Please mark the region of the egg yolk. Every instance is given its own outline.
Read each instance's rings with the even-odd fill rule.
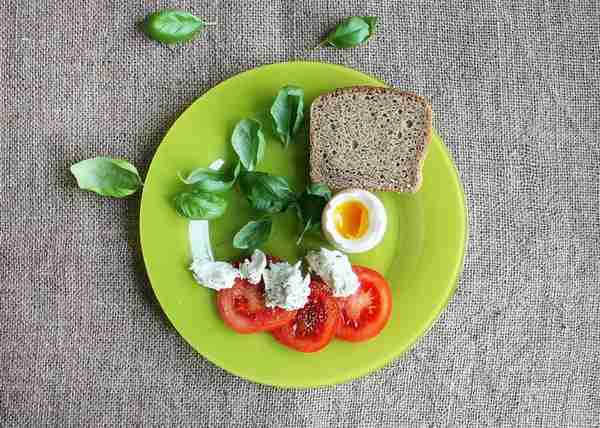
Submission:
[[[341,203],[334,210],[334,220],[337,231],[346,239],[357,239],[362,237],[366,232],[368,228],[368,209],[362,202],[354,200]]]

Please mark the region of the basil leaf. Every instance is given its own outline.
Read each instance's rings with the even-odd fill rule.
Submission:
[[[243,119],[235,126],[231,139],[231,143],[243,166],[249,171],[253,171],[264,155],[265,147],[265,138],[262,129],[261,123],[253,119]]]
[[[144,32],[152,39],[161,43],[170,44],[184,42],[191,40],[203,29],[208,25],[212,25],[212,23],[208,23],[188,12],[183,10],[173,9],[163,9],[155,12],[147,16],[143,24]]]
[[[356,16],[347,18],[343,21],[332,31],[328,35],[322,44],[327,44],[339,48],[349,48],[357,46],[367,41],[376,31],[377,17],[363,16],[365,17]]]
[[[227,201],[223,198],[214,194],[197,192],[182,192],[175,196],[174,201],[175,208],[180,215],[186,218],[194,220],[211,220],[222,216],[227,208]]]
[[[378,19],[377,17],[367,16],[363,16],[362,19],[369,25],[369,29],[370,35],[371,37],[375,32],[377,28],[377,23]]]
[[[293,137],[298,131],[304,119],[304,90],[296,86],[288,85],[280,89],[270,111],[272,117],[275,125],[275,129],[285,147],[293,141]]]
[[[321,218],[323,210],[327,203],[326,199],[320,196],[303,193],[298,200],[298,213],[301,220],[304,224],[311,222],[311,230],[316,230],[321,223]]]
[[[234,169],[230,174],[224,171],[207,168],[198,168],[194,170],[185,178],[179,175],[180,180],[186,184],[192,185],[193,192],[204,192],[219,193],[227,191],[234,185],[239,175],[241,167],[239,161]]]
[[[307,187],[306,192],[309,194],[321,196],[327,200],[328,201],[332,198],[332,193],[328,186],[325,184],[316,183],[312,183]]]
[[[299,196],[297,203],[297,213],[300,220],[304,225],[304,227],[297,241],[297,246],[301,242],[305,234],[310,231],[318,231],[321,224],[321,219],[323,210],[331,197],[331,191],[325,184],[312,184]]]
[[[70,168],[71,173],[75,176],[78,186],[82,189],[89,190],[104,196],[115,197],[123,197],[134,193],[141,187],[142,182],[136,167],[124,160],[105,157],[97,157],[90,159],[84,160],[74,164]]]
[[[285,211],[295,198],[287,180],[283,177],[271,175],[263,172],[244,172],[240,177],[239,183],[241,191],[245,194],[250,204],[254,209],[270,213],[275,213]]]
[[[233,239],[233,247],[240,249],[254,249],[265,243],[269,238],[272,227],[272,220],[268,218],[256,221],[250,221],[237,232]]]

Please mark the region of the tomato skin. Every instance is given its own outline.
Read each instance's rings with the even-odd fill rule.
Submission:
[[[264,331],[270,331],[290,322],[296,315],[296,311],[288,311],[281,308],[269,308],[265,307],[264,285],[262,282],[255,285],[243,279],[237,279],[233,287],[229,289],[221,290],[217,292],[217,307],[220,315],[225,324],[238,333],[246,334]],[[275,257],[267,256],[268,263],[278,262],[280,259]],[[239,268],[239,261],[232,264]]]
[[[264,286],[262,282],[256,285],[242,279],[237,279],[233,287],[229,289],[221,290],[217,293],[217,306],[219,313],[225,324],[238,333],[246,334],[264,331],[270,331],[275,339],[284,345],[302,352],[317,352],[327,346],[335,336],[343,340],[354,342],[366,341],[378,335],[385,327],[390,317],[392,308],[392,299],[390,287],[384,277],[377,272],[366,267],[352,266],[359,279],[361,285],[355,294],[342,298],[332,296],[329,287],[318,277],[312,276],[310,298],[305,307],[296,311],[288,311],[281,308],[267,308],[265,304]],[[279,258],[268,256],[268,264],[279,262]],[[240,266],[237,261],[234,266]]]
[[[339,307],[334,297],[327,291],[327,287],[319,280],[313,279],[311,283],[311,292],[308,303],[303,308],[298,310],[295,318],[283,326],[271,332],[275,339],[284,345],[299,351],[308,353],[320,351],[329,344],[335,335],[339,321]]]
[[[390,287],[384,277],[377,272],[368,268],[359,266],[353,266],[353,270],[357,275],[361,284],[356,293],[350,296],[336,299],[340,309],[340,318],[336,335],[340,339],[355,342],[366,341],[378,335],[386,325],[390,317],[392,308],[392,299]]]

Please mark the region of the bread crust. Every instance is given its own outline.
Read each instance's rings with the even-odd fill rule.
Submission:
[[[310,170],[309,174],[312,181],[319,183],[325,183],[335,188],[331,183],[327,183],[327,179],[323,176],[321,165],[315,164],[320,160],[315,159],[315,155],[318,143],[316,135],[317,127],[312,119],[315,117],[315,109],[324,103],[329,99],[348,94],[359,93],[370,95],[391,94],[401,97],[412,99],[422,105],[424,113],[424,124],[425,134],[423,138],[422,150],[416,151],[416,181],[412,187],[406,189],[395,186],[391,183],[374,186],[364,183],[363,189],[378,191],[408,192],[412,193],[416,192],[421,188],[423,180],[422,168],[432,136],[432,110],[428,101],[423,97],[408,91],[404,91],[394,88],[370,86],[354,86],[350,87],[340,88],[328,93],[320,95],[313,102],[310,109],[309,150],[310,154],[309,165]]]

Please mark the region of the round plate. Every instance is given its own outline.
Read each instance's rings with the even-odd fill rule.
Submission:
[[[189,344],[208,360],[237,376],[256,382],[284,387],[310,387],[340,383],[366,374],[386,364],[410,348],[428,329],[446,305],[454,291],[462,268],[467,232],[464,195],[457,171],[439,137],[434,135],[424,167],[424,184],[417,194],[378,193],[387,210],[389,223],[384,240],[378,247],[366,253],[351,256],[351,261],[377,270],[388,279],[393,295],[393,311],[388,325],[378,337],[363,343],[352,343],[335,340],[320,353],[305,354],[283,347],[267,333],[241,335],[227,328],[218,316],[214,292],[195,283],[188,269],[190,262],[187,220],[177,215],[172,205],[172,197],[183,188],[176,176],[177,171],[186,172],[196,167],[205,167],[218,158],[224,158],[230,166],[235,156],[230,144],[230,136],[235,125],[242,118],[253,117],[262,121],[267,139],[266,155],[258,169],[287,177],[295,190],[303,189],[307,181],[307,139],[305,134],[300,136],[297,143],[285,150],[273,134],[267,114],[279,88],[290,83],[304,87],[307,107],[317,95],[345,86],[362,85],[385,86],[377,79],[341,66],[320,63],[292,62],[264,66],[238,75],[214,87],[191,105],[172,126],[155,154],[145,181],[140,214],[141,241],[146,268],[157,299],[173,325]],[[227,194],[229,205],[225,216],[210,223],[211,240],[217,260],[231,260],[241,256],[231,245],[233,235],[254,216],[245,201],[235,189]],[[292,262],[300,258],[305,250],[295,245],[300,226],[292,211],[275,216],[272,238],[262,250]]]

